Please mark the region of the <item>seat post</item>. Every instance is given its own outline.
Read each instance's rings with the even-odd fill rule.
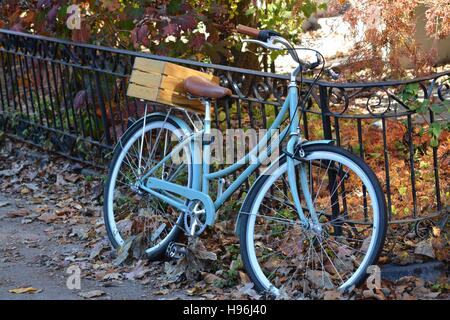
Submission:
[[[205,109],[204,126],[204,130],[202,140],[203,161],[202,162],[202,192],[208,195],[209,189],[209,182],[206,176],[209,174],[209,169],[211,156],[210,152],[211,146],[210,148],[211,140],[211,101],[208,99],[202,99],[202,104],[204,105]]]

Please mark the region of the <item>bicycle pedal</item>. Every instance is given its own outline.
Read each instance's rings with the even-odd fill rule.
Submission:
[[[187,250],[185,245],[184,244],[176,243],[173,242],[169,244],[166,250],[166,256],[169,258],[178,260],[186,256]]]

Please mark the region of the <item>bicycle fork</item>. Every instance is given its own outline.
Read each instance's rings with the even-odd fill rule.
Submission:
[[[305,165],[302,163],[299,164],[300,168],[300,173],[298,178],[300,179],[300,185],[302,193],[305,199],[306,205],[311,217],[312,223],[307,219],[304,213],[301,203],[299,193],[297,174],[295,167],[295,162],[298,162],[293,157],[289,156],[287,158],[287,163],[288,183],[291,190],[292,195],[295,206],[299,217],[303,226],[307,229],[311,229],[319,234],[322,231],[309,188],[308,183]],[[289,151],[289,145],[295,139],[291,139],[288,143],[287,151],[291,154],[295,154]]]
[[[306,205],[311,217],[311,223],[305,216],[301,203],[299,194],[297,174],[295,169],[295,165],[298,160],[294,159],[294,156],[297,151],[297,147],[300,141],[298,126],[299,126],[299,118],[297,114],[298,102],[298,90],[295,82],[291,82],[289,88],[290,92],[289,93],[292,97],[290,107],[291,123],[290,138],[287,144],[286,150],[288,155],[287,160],[287,164],[288,182],[296,209],[302,225],[306,229],[312,229],[314,232],[321,233],[321,227],[319,221],[309,189],[305,165],[301,161],[300,166],[300,186],[305,199]]]

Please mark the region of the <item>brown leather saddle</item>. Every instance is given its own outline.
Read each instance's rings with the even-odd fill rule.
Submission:
[[[228,88],[222,87],[214,83],[209,80],[199,76],[190,76],[183,81],[183,85],[185,90],[192,95],[199,97],[217,99],[232,95],[232,91]]]

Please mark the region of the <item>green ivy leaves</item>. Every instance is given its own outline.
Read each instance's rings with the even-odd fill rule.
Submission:
[[[422,135],[426,131],[430,136],[430,146],[434,148],[439,146],[439,138],[443,131],[448,131],[450,127],[449,117],[450,109],[450,101],[446,100],[432,103],[433,102],[429,99],[418,100],[420,87],[418,83],[407,84],[399,95],[400,99],[409,107],[409,109],[422,116],[429,124],[428,129],[421,128]],[[434,118],[439,118],[431,121],[426,120],[431,116]]]

